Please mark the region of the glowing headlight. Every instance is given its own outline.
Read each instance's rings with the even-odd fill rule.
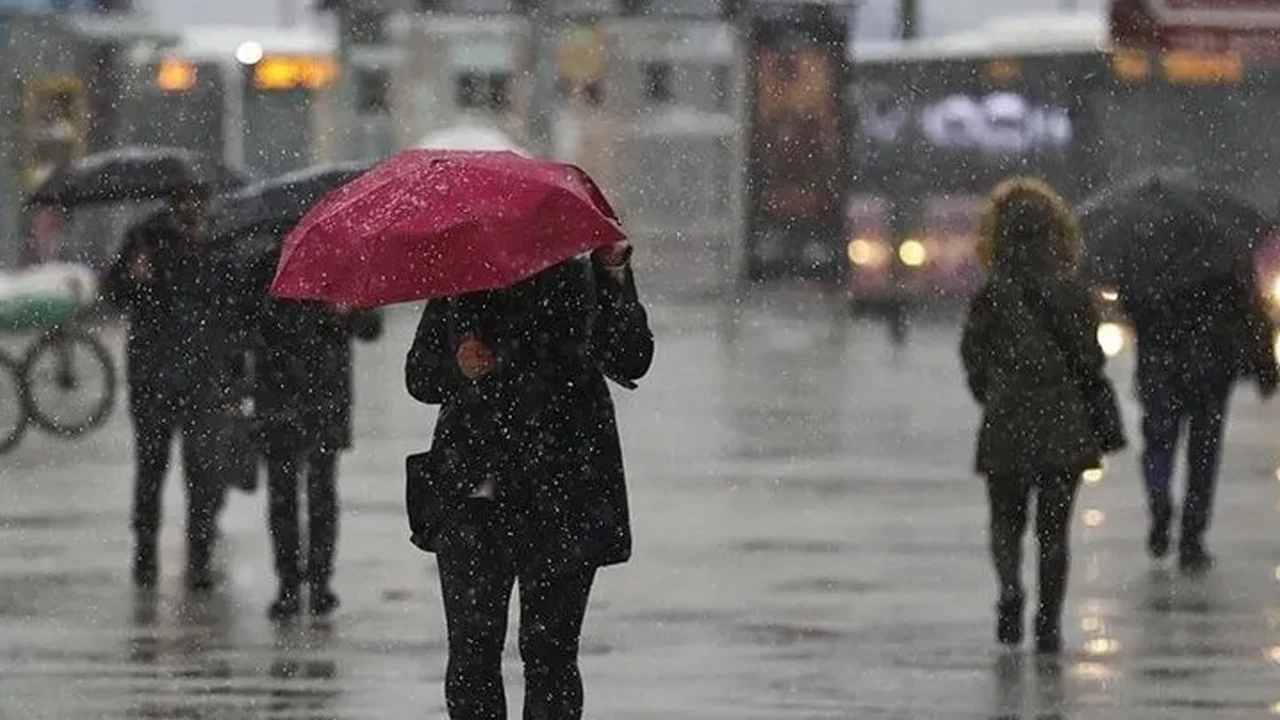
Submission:
[[[1111,303],[1116,302],[1119,298],[1119,294],[1116,290],[1108,288],[1101,291],[1101,296],[1104,301]]]
[[[927,251],[924,245],[920,242],[916,240],[906,240],[898,247],[898,254],[899,258],[903,264],[909,267],[918,267],[924,265],[927,260]]]
[[[1107,322],[1099,325],[1097,332],[1097,341],[1106,356],[1111,357],[1119,355],[1124,349],[1126,342],[1124,330],[1116,323]]]
[[[1270,288],[1270,297],[1273,302],[1280,302],[1280,275],[1279,275],[1273,279]]]
[[[856,238],[847,245],[847,254],[850,264],[857,266],[879,265],[883,263],[887,254],[887,249],[877,242],[861,238]]]

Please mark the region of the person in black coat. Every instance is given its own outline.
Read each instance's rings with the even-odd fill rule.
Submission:
[[[1081,244],[1070,209],[1058,194],[1037,179],[1013,178],[993,188],[984,217],[980,248],[989,277],[972,300],[962,334],[961,353],[968,386],[984,411],[977,444],[976,471],[985,476],[990,512],[990,550],[999,588],[996,616],[996,639],[1007,646],[1021,643],[1024,633],[1023,547],[1030,509],[1034,507],[1039,583],[1035,622],[1036,645],[1039,652],[1056,653],[1061,649],[1061,616],[1068,581],[1070,528],[1074,502],[1083,472],[1099,465],[1104,449],[1095,434],[1089,402],[1082,392],[1078,367],[1095,379],[1103,377],[1105,357],[1095,337],[1100,318],[1087,286],[1073,275]]]
[[[103,279],[106,299],[125,310],[129,320],[126,354],[131,414],[135,432],[136,473],[132,523],[136,538],[132,579],[143,588],[156,584],[158,571],[157,537],[160,526],[161,498],[173,436],[180,432],[188,502],[187,533],[188,584],[203,589],[217,582],[209,561],[217,534],[217,518],[224,503],[227,482],[220,471],[219,418],[235,411],[236,389],[244,380],[246,348],[244,324],[246,295],[237,285],[236,274],[211,261],[207,239],[204,189],[191,186],[174,195],[168,209],[130,230],[122,251]]]
[[[254,407],[268,475],[268,520],[279,590],[267,613],[276,620],[295,616],[301,609],[301,590],[305,578],[311,611],[319,616],[333,612],[340,602],[330,585],[337,537],[339,512],[336,483],[338,454],[352,445],[352,336],[370,342],[382,334],[382,317],[379,311],[354,312],[313,302],[265,300],[257,316],[258,334],[254,349]],[[302,556],[299,508],[299,479],[305,468],[307,513],[307,553]]]
[[[1123,306],[1136,331],[1138,350],[1136,381],[1143,410],[1144,449],[1142,461],[1150,515],[1147,550],[1154,559],[1168,554],[1173,513],[1171,485],[1177,445],[1185,427],[1188,438],[1188,475],[1179,528],[1178,563],[1188,573],[1207,570],[1214,562],[1203,541],[1210,522],[1228,406],[1233,386],[1242,379],[1255,378],[1264,397],[1270,397],[1276,389],[1278,379],[1273,347],[1275,330],[1252,278],[1243,270],[1239,275],[1218,277],[1191,289],[1163,295],[1123,298]]]
[[[630,559],[631,533],[620,443],[606,377],[630,389],[649,371],[654,341],[628,265],[629,246],[621,243],[585,259],[566,262],[510,290],[428,302],[405,366],[408,391],[420,401],[441,406],[426,470],[409,475],[409,512],[416,545],[436,553],[448,630],[447,706],[452,720],[506,718],[501,664],[512,585],[520,583],[520,648],[525,670],[525,719],[573,720],[582,716],[583,696],[577,658],[582,625],[596,569]]]

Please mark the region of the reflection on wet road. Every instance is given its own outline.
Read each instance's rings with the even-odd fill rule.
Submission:
[[[1141,550],[1145,518],[1133,457],[1122,457],[1081,495],[1066,629],[1068,650],[1059,662],[997,651],[991,639],[992,580],[984,558],[982,489],[969,471],[975,412],[958,377],[955,327],[922,325],[900,352],[888,347],[882,327],[850,325],[828,302],[780,291],[719,309],[660,305],[653,311],[662,342],[654,372],[637,393],[617,393],[631,480],[637,540],[635,561],[603,573],[583,649],[590,718],[713,720],[853,718],[1152,718],[1259,717],[1280,713],[1280,571],[1274,541],[1280,498],[1274,467],[1280,417],[1243,390],[1233,422],[1212,542],[1221,566],[1198,580],[1150,565]],[[163,560],[170,572],[155,593],[136,593],[127,585],[129,438],[123,416],[85,441],[64,445],[35,435],[0,467],[5,499],[0,521],[0,718],[259,718],[304,720],[442,717],[443,630],[432,561],[406,543],[402,505],[402,456],[425,445],[432,414],[406,400],[398,379],[415,318],[407,311],[391,319],[388,340],[359,352],[358,447],[344,461],[342,488],[345,513],[337,583],[344,608],[330,623],[272,628],[262,613],[273,591],[260,496],[235,496],[224,523],[227,588],[206,597],[189,596],[181,587],[181,491],[170,489]],[[512,638],[509,693],[517,708],[520,687]],[[1127,364],[1116,365],[1121,393],[1128,393]]]

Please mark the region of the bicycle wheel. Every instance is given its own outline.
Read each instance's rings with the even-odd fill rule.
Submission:
[[[110,354],[96,337],[76,330],[60,330],[44,336],[30,348],[23,363],[22,374],[31,421],[39,428],[60,437],[76,437],[102,424],[109,415],[114,405],[117,388],[114,366]]]
[[[0,454],[4,454],[18,445],[24,436],[29,423],[29,412],[24,390],[21,369],[15,361],[6,355],[0,353]]]

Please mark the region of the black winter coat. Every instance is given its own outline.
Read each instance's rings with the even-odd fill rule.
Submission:
[[[144,411],[150,402],[225,404],[233,400],[244,379],[249,328],[246,322],[256,301],[242,275],[230,264],[219,261],[205,248],[192,252],[185,249],[185,232],[171,216],[163,213],[130,230],[121,253],[104,278],[104,294],[108,301],[124,310],[130,320],[127,338],[127,374],[134,398],[134,412]],[[154,278],[147,282],[137,282],[130,276],[134,260],[141,254],[148,256]]]
[[[1138,379],[1140,387],[1186,383],[1225,388],[1237,379],[1254,378],[1274,384],[1277,369],[1273,348],[1275,329],[1263,306],[1262,299],[1253,283],[1243,278],[1223,277],[1175,295],[1139,302],[1126,298],[1124,309],[1135,328],[1138,339]]]
[[[441,405],[432,445],[433,470],[440,478],[429,500],[442,527],[426,529],[433,550],[450,541],[454,513],[486,475],[497,479],[499,501],[517,507],[526,519],[531,560],[550,572],[622,563],[630,557],[632,541],[621,447],[606,377],[630,388],[648,372],[653,355],[653,338],[630,271],[622,285],[590,261],[572,261],[554,268],[514,290],[426,304],[406,366],[406,384],[411,395],[423,403]],[[459,336],[475,331],[496,352],[497,368],[477,381],[466,380],[454,359]]]
[[[352,336],[370,342],[381,335],[383,319],[379,310],[340,315],[320,303],[268,300],[258,316],[258,332],[253,352],[255,380],[254,402],[259,431],[269,455],[316,451],[330,453],[349,448],[352,442],[351,408],[353,400]]]
[[[1073,280],[1029,280],[996,275],[974,297],[964,326],[961,353],[970,389],[984,411],[977,446],[975,469],[982,475],[1007,476],[1033,472],[1081,472],[1097,464],[1102,454],[1091,428],[1088,404],[1072,380],[1065,357],[1044,323],[1023,300],[1020,287],[1024,283],[1044,297],[1046,306],[1057,316],[1056,324],[1070,340],[1069,352],[1091,373],[1104,373],[1105,357],[1095,337],[1100,318],[1087,287]]]

